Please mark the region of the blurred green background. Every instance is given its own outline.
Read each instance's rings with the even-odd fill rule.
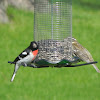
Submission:
[[[33,12],[21,10],[12,7],[8,7],[7,10],[7,15],[9,16],[10,22],[11,23],[5,24],[0,24],[0,55],[0,100],[100,100],[100,74],[95,71],[95,70],[91,65],[82,67],[74,68],[49,68],[37,69],[20,67],[13,83],[10,82],[11,77],[14,69],[13,65],[11,65],[7,63],[9,60],[13,61],[14,59],[22,50],[26,48],[33,39]],[[72,26],[73,30],[73,37],[74,37],[85,47],[90,51],[93,56],[94,60],[99,62],[100,60],[99,53],[100,55],[100,5],[100,1],[98,0],[73,0],[73,22]],[[100,70],[100,63],[97,64]]]

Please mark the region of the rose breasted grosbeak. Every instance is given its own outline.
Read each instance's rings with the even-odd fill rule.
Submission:
[[[32,42],[31,42],[29,47],[25,49],[22,53],[21,52],[17,58],[16,56],[16,59],[11,63],[15,64],[15,67],[13,75],[11,79],[11,83],[13,81],[17,71],[21,65],[26,66],[29,64],[32,64],[30,63],[34,60],[38,53],[38,46],[36,42],[34,41]],[[34,67],[36,67],[35,64]]]
[[[87,63],[95,61],[94,60],[92,57],[92,56],[89,51],[80,44],[79,44],[75,38],[72,38],[72,44],[73,54],[78,57],[80,57],[78,58],[82,61],[88,62]],[[100,71],[96,65],[97,64],[92,64],[94,68],[95,68],[98,73],[100,73]]]

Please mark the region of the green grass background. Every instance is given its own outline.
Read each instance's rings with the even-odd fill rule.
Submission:
[[[74,68],[48,68],[38,69],[26,68],[20,67],[13,83],[10,82],[11,77],[14,69],[13,65],[7,63],[10,59],[11,61],[25,48],[26,48],[33,39],[33,14],[34,13],[21,10],[18,10],[14,8],[10,7],[9,7],[7,11],[10,20],[10,24],[0,24],[0,77],[0,100],[100,100],[100,74],[96,72],[94,68],[91,65],[82,67]],[[99,62],[100,60],[100,7],[100,1],[98,0],[73,0],[73,36],[84,46],[90,51],[93,56],[94,60]],[[97,64],[100,70],[100,63]]]

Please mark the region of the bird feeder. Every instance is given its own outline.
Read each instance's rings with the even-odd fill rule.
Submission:
[[[91,59],[91,56],[86,49],[85,49],[81,46],[83,49],[83,51],[80,50],[74,47],[74,50],[72,47],[72,0],[34,0],[34,40],[36,41],[35,48],[36,53],[38,50],[38,54],[33,54],[32,50],[27,48],[27,52],[22,52],[13,62],[9,61],[7,62],[15,65],[14,73],[11,79],[11,81],[13,81],[15,76],[18,69],[21,65],[36,68],[40,68],[52,66],[57,67],[74,67],[98,63],[96,62],[91,62],[83,64],[73,65],[73,63],[75,63],[80,60],[81,60],[82,56],[87,58],[88,60],[89,56]],[[100,71],[94,64],[94,68],[98,71],[96,72],[100,72]],[[75,51],[77,53],[77,57],[75,57],[76,56],[73,52]],[[35,56],[37,57],[33,60],[33,62],[30,62]],[[82,52],[85,50],[87,52]],[[73,44],[76,46],[78,45]],[[79,57],[80,55],[80,58],[77,58]],[[38,43],[38,47],[37,45]],[[29,58],[30,56],[30,60]],[[32,45],[33,47],[33,44]]]
[[[77,67],[77,66],[83,66],[84,65],[94,64],[98,62],[89,62],[89,63],[85,63],[85,64],[79,64],[78,65],[72,64],[78,62],[79,60],[82,60],[81,58],[82,58],[82,57],[85,54],[86,56],[83,57],[86,57],[88,59],[89,56],[91,58],[91,55],[88,53],[88,51],[81,46],[83,48],[83,50],[85,50],[86,52],[83,52],[83,51],[81,52],[81,50],[79,50],[79,48],[78,49],[77,48],[72,48],[72,0],[34,0],[34,39],[37,42],[36,44],[38,44],[38,46],[36,46],[38,48],[38,53],[35,59],[33,60],[33,62],[26,63],[29,60],[27,59],[27,61],[26,60],[27,57],[25,55],[27,55],[29,57],[27,54],[27,52],[21,53],[15,60],[20,60],[16,62],[11,62],[11,61],[8,61],[8,63],[15,64],[15,70],[14,70],[14,73],[11,80],[12,82],[14,80],[14,78],[18,69],[22,64],[23,66],[29,66],[29,67],[33,67],[33,68],[43,68],[44,67],[54,66],[54,67]],[[99,69],[96,66],[93,67],[97,70],[97,72],[99,72]],[[26,54],[24,55],[26,57],[25,60],[22,55],[24,54]],[[73,52],[75,51],[77,54],[76,56]],[[32,53],[32,51],[30,51],[30,57],[31,57],[31,53]],[[75,44],[73,45],[77,46],[77,45],[75,45]],[[79,58],[79,56],[82,56]],[[22,60],[24,59],[25,61]],[[22,56],[22,58],[20,56]]]
[[[70,61],[72,61],[72,0],[34,0],[34,40],[38,43],[39,47],[39,52],[35,60],[34,61],[35,64],[39,65],[56,64],[66,63]]]

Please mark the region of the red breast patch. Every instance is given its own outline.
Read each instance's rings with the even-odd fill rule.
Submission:
[[[38,55],[38,50],[36,50],[32,52],[35,57],[36,57],[37,53]],[[34,58],[33,57],[33,59],[34,59]]]

